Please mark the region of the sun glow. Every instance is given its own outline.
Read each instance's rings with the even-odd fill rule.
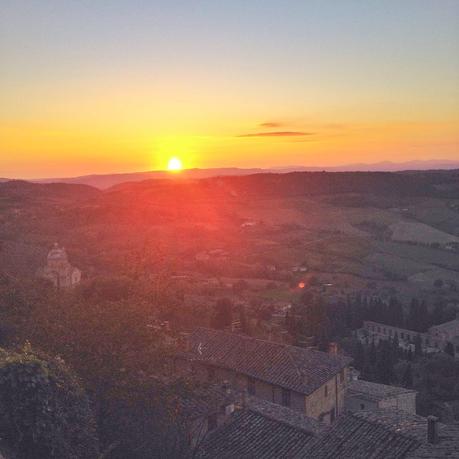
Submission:
[[[176,172],[182,170],[182,162],[179,158],[175,157],[173,157],[169,159],[167,168],[168,168],[169,171],[173,171]]]

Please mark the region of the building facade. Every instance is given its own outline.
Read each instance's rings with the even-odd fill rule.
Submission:
[[[401,347],[408,349],[414,350],[416,341],[420,342],[423,351],[428,353],[443,351],[449,342],[453,345],[455,356],[459,358],[459,321],[457,318],[446,323],[430,327],[427,332],[424,333],[371,321],[364,321],[363,328],[359,330],[358,335],[361,340],[365,340],[377,342],[380,340],[397,339]]]
[[[416,400],[417,392],[413,390],[404,388],[370,382],[356,379],[349,382],[345,399],[345,404],[346,410],[352,412],[366,410],[390,409],[401,410],[412,414],[416,414]]]

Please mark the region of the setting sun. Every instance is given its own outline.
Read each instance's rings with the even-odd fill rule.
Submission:
[[[180,171],[182,168],[182,162],[179,158],[175,157],[173,157],[169,160],[168,165],[168,170],[171,171]]]

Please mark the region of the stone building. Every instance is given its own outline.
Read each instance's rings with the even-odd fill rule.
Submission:
[[[347,411],[353,412],[363,410],[375,410],[385,408],[390,408],[403,411],[414,414],[416,413],[416,398],[417,392],[409,389],[376,383],[357,379],[349,382],[345,398],[345,406]]]
[[[448,322],[430,327],[428,333],[433,339],[436,339],[443,343],[449,342],[453,342],[457,338],[459,337],[459,320],[457,316],[456,319],[452,320]],[[457,351],[459,352],[459,348]]]
[[[59,247],[56,242],[48,254],[46,266],[39,270],[39,276],[43,277],[51,281],[57,289],[74,287],[81,282],[81,272],[78,268],[74,267],[69,263],[66,251],[63,247]]]
[[[254,396],[301,412],[307,416],[326,423],[332,423],[344,409],[344,396],[348,379],[348,374],[351,358],[336,354],[331,354],[263,340],[221,331],[199,328],[190,335],[187,341],[186,350],[176,358],[175,369],[190,372],[202,380],[213,381],[226,381],[233,387]]]
[[[404,348],[414,350],[416,340],[419,340],[423,351],[428,353],[442,351],[449,342],[453,345],[456,357],[459,357],[459,319],[457,319],[438,325],[430,327],[427,332],[424,333],[371,321],[364,321],[363,328],[358,331],[358,337],[362,340],[377,341],[397,338],[400,346]]]

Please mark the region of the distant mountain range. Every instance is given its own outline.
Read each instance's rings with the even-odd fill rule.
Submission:
[[[193,179],[206,178],[218,176],[237,176],[250,175],[260,173],[285,173],[297,171],[317,171],[340,172],[365,171],[382,171],[392,172],[422,170],[459,169],[459,161],[447,160],[425,160],[427,161],[392,162],[388,161],[375,163],[359,163],[330,167],[321,167],[291,166],[271,168],[228,168],[188,169],[181,172],[180,176],[186,178]],[[101,189],[106,189],[118,184],[128,182],[135,182],[152,179],[160,179],[171,178],[171,173],[167,171],[146,171],[142,172],[107,174],[95,174],[76,177],[64,178],[53,178],[29,180],[38,183],[65,183],[89,185]],[[8,180],[0,177],[0,182]]]
[[[304,167],[300,166],[295,168],[288,167],[287,170],[290,171],[294,170],[299,171],[319,171],[324,170],[330,172],[352,172],[357,171],[390,172],[412,171],[419,170],[444,170],[459,169],[459,160],[413,160],[415,161],[401,162],[396,162],[386,161],[375,163],[356,163],[345,165],[330,167]]]

